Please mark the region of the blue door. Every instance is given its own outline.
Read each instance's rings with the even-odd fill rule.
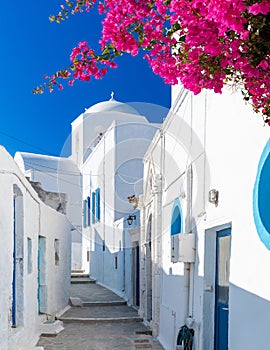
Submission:
[[[140,306],[140,262],[139,245],[137,245],[135,249],[135,252],[136,268],[135,287],[136,289],[135,296],[136,294],[136,306]]]
[[[229,283],[230,261],[231,232],[230,227],[227,229],[217,231],[216,244],[216,272],[215,295],[215,350],[228,350],[228,327],[229,305]]]
[[[13,264],[12,287],[12,327],[20,326],[23,322],[24,298],[24,245],[24,234],[23,211],[23,198],[19,189],[14,187],[17,192],[14,191],[13,208]]]
[[[46,313],[47,309],[47,296],[46,275],[46,238],[42,236],[39,236],[38,241],[38,312],[41,313]]]

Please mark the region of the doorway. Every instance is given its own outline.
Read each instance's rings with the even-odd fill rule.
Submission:
[[[24,272],[24,219],[23,200],[23,196],[21,191],[17,185],[14,185],[13,188],[13,265],[12,288],[12,327],[16,327],[23,324],[24,297],[23,270]]]
[[[133,279],[132,277],[133,283],[133,305],[139,307],[140,305],[140,263],[139,244],[137,241],[136,244],[133,248],[132,246],[132,273]]]
[[[231,228],[227,228],[219,231],[217,231],[216,240],[216,256],[215,291],[215,343],[214,350],[228,350],[228,328],[229,306],[229,285],[230,263],[231,232]]]
[[[39,314],[41,314],[46,313],[47,309],[47,296],[46,275],[46,238],[42,236],[39,236],[38,239],[38,310]]]
[[[152,214],[149,216],[147,228],[146,245],[146,318],[149,323],[152,319]]]

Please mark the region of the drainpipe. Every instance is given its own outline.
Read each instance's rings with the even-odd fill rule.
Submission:
[[[125,294],[126,290],[126,276],[125,272],[126,266],[125,268],[126,260],[126,243],[125,238],[126,228],[124,223],[123,228],[123,244],[122,242],[123,246],[122,248],[123,250],[123,285],[122,289],[123,295]]]
[[[193,312],[194,290],[194,263],[187,263],[188,280],[188,302],[187,306],[188,310],[187,317],[187,326],[192,327],[193,321]],[[187,231],[188,233],[192,233],[192,219],[193,221],[192,212],[192,203],[193,197],[192,199],[193,183],[193,175],[192,164],[190,164],[187,170],[187,200],[188,216],[187,225],[188,223]]]
[[[190,275],[190,263],[184,263],[184,286],[186,291],[185,294],[185,298],[184,307],[185,305],[184,312],[184,320],[187,320],[189,313],[189,293]]]
[[[145,292],[146,288],[145,275],[145,251],[144,249],[145,245],[144,245],[146,240],[145,237],[145,209],[144,200],[144,196],[143,194],[139,196],[139,198],[138,207],[140,211],[140,236],[139,240],[140,250],[140,298],[139,315],[143,318],[147,317],[146,316],[146,307]]]
[[[156,217],[154,219],[154,254],[154,269],[153,273],[154,281],[154,287],[153,289],[154,293],[153,298],[154,304],[153,311],[153,336],[157,337],[159,333],[160,313],[160,287],[161,281],[160,277],[161,273],[161,262],[162,228],[162,176],[163,175],[159,174],[155,176],[154,181],[153,191],[154,197],[154,212],[156,213]]]
[[[105,275],[104,277],[105,269],[105,263],[106,245],[106,227],[105,222],[106,204],[106,170],[105,165],[106,167],[105,160],[105,154],[106,148],[105,150],[106,145],[105,143],[106,139],[106,135],[104,133],[103,140],[103,239],[104,241],[102,250],[103,249],[105,244],[105,250],[103,250],[103,255],[102,253],[103,260],[103,264],[102,281],[104,284],[105,280]]]
[[[155,245],[154,250],[154,262],[155,266],[154,275],[154,291],[153,324],[152,328],[153,332],[153,336],[156,337],[159,335],[160,315],[160,301],[161,279],[162,274],[161,272],[162,262],[161,264],[162,244],[162,195],[163,185],[162,187],[165,162],[165,139],[162,126],[160,130],[160,174],[155,175],[154,182],[153,190],[152,192],[154,196],[154,212],[156,213],[156,217],[154,219],[155,230],[154,231],[154,241]]]
[[[194,263],[190,263],[186,262],[184,265],[184,275],[185,281],[184,279],[185,293],[185,298],[184,307],[185,305],[184,313],[184,317],[185,323],[187,327],[192,328],[194,322],[193,317],[193,309],[194,287]],[[190,164],[187,169],[186,173],[187,185],[187,207],[186,224],[186,228],[185,233],[192,233],[192,194],[193,178],[192,165]]]

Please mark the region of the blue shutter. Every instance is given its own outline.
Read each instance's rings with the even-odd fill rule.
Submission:
[[[32,238],[31,240],[28,236],[27,238],[27,257],[28,255],[27,262],[27,272],[30,274],[32,271]]]
[[[90,226],[90,198],[88,195],[87,200],[87,226]]]
[[[98,189],[100,188],[96,189],[96,221],[100,221],[100,189]]]
[[[92,202],[91,200],[92,204],[92,224],[95,223],[95,203],[96,205],[95,198],[95,192],[92,192]]]
[[[84,200],[83,203],[83,227],[86,228],[86,224],[87,212],[86,213],[87,205],[87,200]]]

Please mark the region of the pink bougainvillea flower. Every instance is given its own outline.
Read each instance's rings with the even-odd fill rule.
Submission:
[[[269,65],[267,61],[266,60],[262,60],[258,66],[256,67],[260,67],[264,70],[267,70],[269,67]]]
[[[248,8],[249,13],[256,15],[260,13],[266,15],[270,12],[270,4],[269,0],[262,0],[261,2],[253,4],[253,5]]]
[[[49,83],[35,89],[35,93],[41,92],[46,86],[52,89],[56,85],[61,89],[57,82],[59,78],[67,79],[69,85],[73,85],[74,79],[89,81],[91,77],[98,79],[102,78],[108,71],[108,67],[116,68],[115,58],[126,53],[136,56],[142,48],[145,52],[144,57],[148,62],[154,73],[163,78],[165,82],[172,85],[180,82],[188,89],[197,94],[204,88],[220,93],[225,84],[240,86],[245,100],[250,102],[256,112],[261,112],[267,123],[270,117],[270,55],[268,41],[270,30],[270,25],[268,17],[270,12],[270,0],[254,0],[250,1],[238,0],[166,0],[104,0],[99,2],[86,0],[66,0],[66,4],[62,6],[58,16],[49,16],[51,20],[58,22],[68,17],[69,13],[88,11],[96,4],[99,12],[103,16],[101,37],[99,41],[101,53],[97,54],[84,39],[72,51],[70,57],[71,63],[68,70],[62,70],[47,78]]]

